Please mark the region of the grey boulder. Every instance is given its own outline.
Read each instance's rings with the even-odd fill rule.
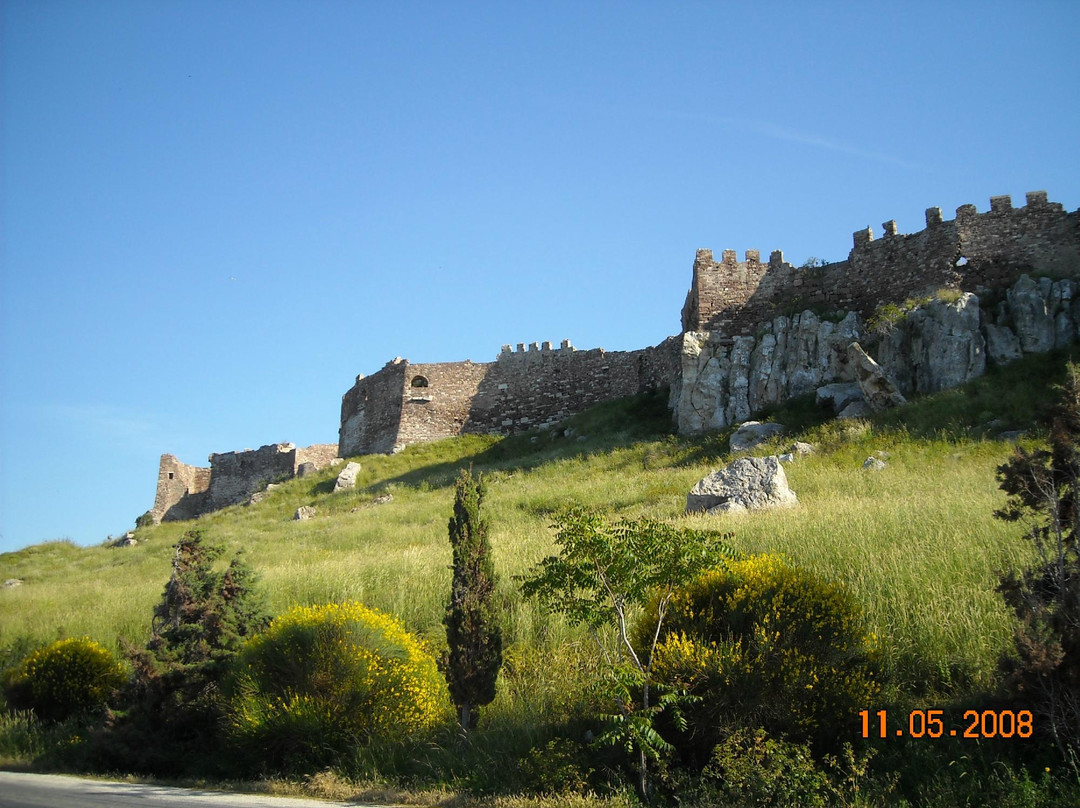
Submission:
[[[705,512],[713,514],[779,507],[790,507],[797,504],[797,498],[794,492],[789,488],[784,470],[776,455],[763,458],[741,458],[702,479],[696,484],[687,497],[686,513]]]

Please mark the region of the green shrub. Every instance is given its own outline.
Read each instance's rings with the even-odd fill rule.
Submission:
[[[108,650],[86,637],[61,640],[32,653],[5,675],[3,683],[4,694],[9,706],[15,710],[32,710],[41,721],[61,721],[75,714],[104,705],[111,692],[122,684],[125,678],[124,669]]]
[[[866,632],[860,611],[846,591],[773,555],[759,555],[732,562],[725,569],[713,571],[682,588],[672,600],[660,642],[653,657],[655,679],[671,688],[684,689],[702,700],[689,714],[691,726],[679,745],[684,754],[697,763],[738,727],[764,728],[771,736],[811,742],[822,748],[833,748],[838,740],[850,736],[859,710],[868,708],[879,691],[872,664],[874,637]]]
[[[830,784],[827,774],[817,768],[807,746],[770,738],[764,730],[739,729],[715,748],[711,759],[703,774],[704,782],[715,781],[719,796],[724,806],[825,806]]]
[[[446,688],[433,658],[397,619],[355,602],[297,608],[274,620],[266,632],[252,639],[239,654],[233,686],[232,735],[242,748],[251,749],[262,763],[285,772],[312,771],[341,761],[352,749],[372,739],[392,739],[432,727],[450,715]]]
[[[521,772],[530,791],[545,794],[582,794],[589,790],[590,780],[596,770],[591,766],[588,750],[584,745],[573,740],[561,737],[553,739],[543,746],[533,747],[520,763]]]

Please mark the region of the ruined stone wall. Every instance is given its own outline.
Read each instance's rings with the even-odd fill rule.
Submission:
[[[655,348],[633,351],[577,350],[565,340],[558,350],[548,343],[530,345],[518,344],[516,352],[506,345],[496,361],[492,363],[477,392],[464,431],[509,434],[551,425],[598,403],[635,394],[670,383],[673,377],[677,352],[668,341]]]
[[[266,484],[292,478],[296,468],[296,448],[292,443],[264,445],[257,450],[210,454],[210,479],[208,494],[207,510],[215,510],[247,501],[253,493],[264,488]]]
[[[295,458],[294,475],[302,463],[312,463],[316,469],[322,469],[332,464],[338,457],[338,444],[316,444],[306,447],[296,449]]]
[[[1047,202],[1045,192],[1031,192],[1023,208],[1013,209],[1009,196],[992,197],[990,211],[980,214],[972,204],[958,207],[955,221],[944,221],[939,207],[926,210],[926,229],[910,235],[899,234],[895,220],[883,224],[884,236],[876,240],[870,227],[855,233],[848,259],[816,268],[797,268],[784,261],[782,252],[773,252],[768,263],[762,263],[758,251],[748,250],[744,261],[738,261],[735,252],[726,249],[718,263],[710,250],[699,250],[694,264],[692,286],[683,309],[683,331],[709,330],[733,336],[753,334],[776,315],[811,308],[839,311],[855,311],[866,318],[882,303],[899,303],[908,298],[922,296],[944,287],[973,291],[1012,284],[1024,270],[1060,276],[1080,276],[1080,213],[1066,213],[1060,204]]]
[[[211,473],[210,469],[191,466],[181,462],[172,454],[163,454],[160,459],[155,501],[151,514],[155,524],[165,521],[174,521],[194,518],[202,512],[205,506]]]
[[[403,397],[408,361],[397,357],[375,374],[368,376],[359,375],[353,387],[343,395],[342,401],[339,434],[339,457],[346,457],[370,453],[389,453],[394,450],[400,429]]]
[[[679,342],[673,337],[654,347],[627,352],[599,349],[578,351],[567,340],[557,349],[550,342],[506,346],[494,363],[473,362],[414,364],[398,359],[371,377],[359,377],[356,385],[343,397],[340,456],[393,451],[411,443],[430,441],[465,433],[510,434],[546,427],[596,404],[671,384],[679,371]]]

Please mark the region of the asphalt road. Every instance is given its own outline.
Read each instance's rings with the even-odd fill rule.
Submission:
[[[28,773],[0,772],[0,808],[125,808],[129,806],[141,808],[182,808],[188,806],[195,808],[329,808],[348,805],[352,808],[375,808],[359,803],[346,803],[255,795],[241,795],[203,790],[195,790],[153,785],[109,782],[57,775],[47,775]]]

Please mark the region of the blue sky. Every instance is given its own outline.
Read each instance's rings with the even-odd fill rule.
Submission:
[[[845,258],[855,230],[896,218],[902,233],[921,229],[925,207],[988,206],[988,196],[1044,189],[1071,211],[1080,205],[1080,75],[1075,64],[1080,2],[829,3],[481,2],[6,2],[2,3],[2,104],[0,348],[0,552],[59,537],[91,545],[124,531],[152,504],[160,453],[203,466],[209,453],[286,442],[336,442],[340,399],[358,373],[371,374],[397,355],[419,362],[493,359],[503,343],[571,339],[579,348],[638,349],[677,332],[695,248],[783,250],[789,260]]]

